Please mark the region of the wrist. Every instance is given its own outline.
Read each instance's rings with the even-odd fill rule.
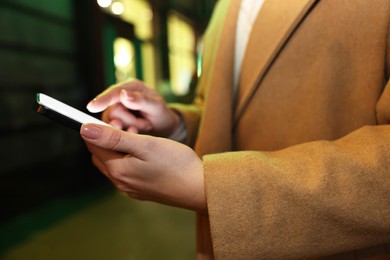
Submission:
[[[175,119],[174,127],[171,132],[167,137],[167,138],[180,142],[184,142],[186,135],[187,131],[186,130],[186,126],[184,120],[181,115],[176,111],[175,110],[171,111],[175,114]]]

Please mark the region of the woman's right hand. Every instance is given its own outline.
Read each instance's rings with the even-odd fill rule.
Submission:
[[[130,81],[114,85],[109,88],[100,94],[87,105],[87,109],[92,113],[103,112],[102,117],[103,121],[107,122],[115,127],[129,132],[147,134],[163,137],[169,137],[176,129],[179,126],[180,118],[178,114],[168,107],[162,96],[152,89],[147,87],[142,81],[135,80]]]
[[[194,151],[189,147],[180,143],[164,138],[129,133],[110,127],[93,124],[84,124],[80,130],[81,135],[86,143],[89,150],[92,154],[92,159],[95,166],[120,190],[128,194],[130,197],[142,200],[147,200],[182,208],[190,209],[203,214],[207,214],[207,204],[204,189],[204,177],[203,162]]]

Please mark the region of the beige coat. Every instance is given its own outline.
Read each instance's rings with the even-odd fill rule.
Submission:
[[[390,0],[266,0],[255,23],[244,59],[236,103],[232,95],[234,38],[239,1],[219,0],[206,35],[203,74],[199,83],[199,93],[193,106],[178,106],[187,122],[188,143],[196,142],[196,150],[204,160],[205,185],[209,216],[198,216],[198,259],[211,255],[210,231],[206,222],[210,221],[212,244],[216,259],[280,259],[313,258],[343,253],[329,258],[350,259],[381,256],[390,260],[390,214],[390,126],[385,124],[390,123]]]

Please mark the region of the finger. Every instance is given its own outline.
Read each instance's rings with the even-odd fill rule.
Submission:
[[[127,108],[122,105],[123,104],[118,104],[111,108],[109,114],[106,116],[108,116],[110,120],[116,119],[120,119],[125,125],[129,125],[134,124],[136,120],[136,116]]]
[[[130,133],[136,134],[140,133],[139,129],[145,131],[147,131],[151,129],[151,128],[148,123],[147,125],[146,123],[147,127],[142,128],[134,126],[135,125],[125,126],[125,125],[121,120],[117,119],[113,119],[113,120],[109,122],[110,125],[117,129],[123,130]]]
[[[162,102],[161,97],[152,91],[142,91],[144,92],[136,91],[130,91],[123,89],[121,90],[119,98],[121,103],[126,107],[130,109],[137,110],[138,110],[144,113],[148,113],[154,109],[155,109],[156,105],[160,105]]]
[[[126,130],[128,133],[136,134],[140,133],[139,132],[137,128],[133,126],[131,126]]]
[[[126,169],[127,170],[131,168],[131,164],[128,162],[134,162],[133,157],[126,155],[122,153],[118,153],[114,151],[102,148],[92,144],[87,143],[88,150],[93,154],[92,159],[93,164],[108,178],[118,187],[119,184],[122,184],[121,179],[123,177],[121,173]],[[127,163],[123,163],[123,158],[126,159]],[[121,161],[122,163],[117,163]]]
[[[108,172],[107,165],[107,161],[114,160],[123,157],[123,154],[117,152],[112,150],[105,149],[103,148],[90,143],[86,143],[87,147],[89,151],[93,156],[93,157],[99,161],[104,165],[105,169],[101,169],[106,171],[104,172]]]
[[[90,112],[94,113],[101,112],[108,108],[110,106],[115,104],[119,102],[119,94],[121,90],[121,89],[117,87],[113,87],[104,92],[95,98],[87,104],[87,108]]]
[[[116,104],[112,106],[111,106],[105,110],[102,114],[102,121],[109,123],[111,125],[116,128],[123,129],[123,124],[120,119],[121,118],[117,118],[117,116],[112,116],[113,112],[118,106],[123,106],[120,104]]]
[[[93,164],[97,167],[99,171],[103,173],[119,190],[124,191],[126,190],[126,186],[119,180],[115,178],[110,174],[105,166],[97,157],[93,156],[92,155],[92,160]]]
[[[130,127],[134,127],[137,128],[137,132],[143,132],[150,131],[153,127],[150,121],[146,118],[135,115],[133,112],[126,108],[121,104],[117,104],[108,108],[103,114],[103,121],[107,122],[115,128],[124,130]]]
[[[109,178],[108,172],[107,169],[103,163],[94,155],[92,155],[92,162],[98,170],[102,173],[107,177]]]
[[[152,127],[151,123],[146,119],[142,117],[138,117],[122,105],[118,105],[120,106],[116,106],[110,110],[110,114],[107,116],[112,120],[116,120],[114,119],[120,120],[123,125],[122,124],[122,129],[125,128],[132,126],[136,127],[138,129],[143,131],[147,131],[151,129]]]
[[[110,115],[112,112],[112,110],[116,108],[116,106],[118,106],[122,105],[118,103],[116,104],[115,104],[109,107],[103,112],[101,117],[104,122],[108,122],[113,119],[111,118]]]
[[[88,103],[87,108],[90,112],[97,113],[95,112],[100,112],[108,108],[108,107],[117,103],[120,101],[119,98],[121,90],[124,89],[136,91],[145,91],[143,90],[147,88],[146,87],[142,82],[135,80],[133,80],[128,82],[120,84],[114,85],[103,92],[96,97],[91,101]]]
[[[150,145],[150,137],[141,135],[137,135],[133,134],[110,127],[101,125],[93,124],[83,124],[81,128],[80,133],[83,139],[89,144],[92,144],[89,147],[90,151],[95,155],[102,161],[110,159],[118,158],[118,155],[124,154],[130,154],[140,159],[144,159],[148,152],[147,146]]]
[[[114,128],[123,130],[124,126],[124,125],[121,120],[117,119],[114,119],[110,121],[109,124],[114,127]]]

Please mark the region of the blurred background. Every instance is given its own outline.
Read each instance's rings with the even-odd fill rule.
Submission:
[[[0,259],[194,259],[195,247],[194,214],[188,211],[150,203],[132,200],[120,193],[92,166],[89,155],[77,132],[62,126],[35,113],[32,109],[36,92],[43,92],[84,111],[89,100],[112,84],[132,78],[138,78],[161,93],[168,102],[191,102],[196,81],[201,72],[200,65],[202,58],[202,37],[216,0],[7,0],[0,0],[0,203]]]

